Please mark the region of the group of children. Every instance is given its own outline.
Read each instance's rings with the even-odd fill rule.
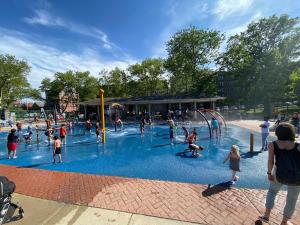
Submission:
[[[225,159],[223,163],[225,163],[229,160],[229,167],[232,172],[231,180],[231,184],[235,184],[235,182],[240,178],[235,174],[240,171],[240,160],[241,158],[239,148],[237,145],[232,145],[229,153]],[[188,144],[188,148],[182,153],[191,152],[191,157],[198,157],[199,155],[199,151],[201,151],[205,149],[201,146],[196,144],[197,138],[197,132],[195,127],[190,135],[189,132],[188,128],[187,128],[183,126],[182,128],[185,136],[185,142],[189,143]],[[221,133],[220,128],[220,124],[216,118],[212,118],[212,120],[211,125],[213,134],[217,136]],[[174,122],[170,117],[167,121],[169,125],[169,132],[170,136],[171,144],[173,143],[174,135],[175,130],[176,132],[176,126]]]
[[[67,131],[66,127],[72,128],[72,124],[66,124],[68,125],[63,124],[58,128],[52,128],[51,126],[47,126],[45,134],[48,138],[48,144],[49,146],[52,139],[54,141],[53,158],[53,163],[57,162],[56,161],[56,157],[58,154],[59,162],[62,163],[61,146],[62,144],[66,144],[67,140]],[[188,128],[183,126],[182,128],[185,137],[185,141],[188,145],[188,147],[184,153],[190,152],[192,157],[196,157],[199,156],[199,152],[205,149],[201,146],[196,144],[197,140],[197,132],[195,127],[190,134]],[[235,174],[240,171],[239,165],[240,161],[240,155],[238,146],[233,145],[230,152],[224,161],[224,163],[229,161],[229,166],[232,171],[231,181],[233,184],[240,178]],[[11,152],[13,152],[13,158],[16,158],[16,150],[19,139],[17,132],[21,133],[21,124],[17,124],[17,130],[13,128],[7,138],[8,158],[11,158]],[[173,145],[174,138],[177,130],[177,127],[170,116],[167,121],[169,126],[169,131],[170,143]],[[220,133],[219,129],[220,129],[218,120],[215,118],[213,118],[211,124],[212,130],[216,136]],[[146,121],[145,117],[142,117],[140,121],[140,131],[142,135],[144,134],[145,126],[147,123],[151,126],[151,121]],[[30,143],[32,139],[32,128],[29,126],[26,133],[23,136],[26,142],[26,143]],[[99,143],[101,139],[102,130],[99,122],[96,122],[95,126],[96,130],[97,142]],[[91,120],[87,119],[86,124],[85,122],[86,131],[90,132],[93,126]],[[54,134],[55,130],[59,130],[59,136]]]

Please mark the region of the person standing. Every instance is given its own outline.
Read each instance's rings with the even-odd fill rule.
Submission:
[[[101,139],[100,132],[101,134],[101,130],[99,122],[96,122],[96,129],[97,143],[99,143]]]
[[[218,121],[214,116],[211,121],[212,132],[213,136],[218,137],[219,129],[219,123]]]
[[[16,131],[16,129],[11,129],[11,131],[8,136],[7,139],[8,158],[9,160],[10,158],[11,152],[13,152],[13,157],[14,159],[17,158],[16,154],[17,148],[17,144],[19,140],[18,136],[15,135]]]
[[[268,144],[267,139],[269,135],[269,131],[270,123],[268,119],[268,117],[264,117],[264,123],[260,125],[261,129],[262,145],[261,151],[267,150],[268,146]]]
[[[300,191],[300,144],[295,142],[295,132],[294,128],[291,124],[287,123],[282,123],[275,129],[275,135],[277,136],[277,140],[269,144],[268,170],[267,172],[270,185],[266,198],[265,211],[264,215],[260,216],[259,219],[260,220],[268,223],[272,208],[274,207],[276,196],[283,185],[287,185],[287,193],[286,204],[284,208],[283,217],[280,225],[291,225],[293,224],[289,221],[293,215]]]
[[[66,144],[66,136],[67,132],[64,124],[62,124],[59,130],[60,134],[61,141],[63,142],[64,141],[65,146]]]
[[[92,124],[90,118],[88,118],[86,122],[86,129],[88,132],[92,132],[91,131]]]
[[[61,150],[61,142],[56,135],[55,137],[54,135],[54,144],[53,159],[53,163],[57,162],[56,161],[56,155],[60,156],[59,157],[59,163],[63,162],[62,161]]]

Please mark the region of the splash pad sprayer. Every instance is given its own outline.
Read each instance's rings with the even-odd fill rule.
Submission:
[[[105,144],[106,140],[105,132],[106,134],[105,127],[105,122],[104,107],[104,91],[105,90],[101,89],[99,91],[100,103],[100,107],[99,105],[101,114],[102,134],[102,143]]]

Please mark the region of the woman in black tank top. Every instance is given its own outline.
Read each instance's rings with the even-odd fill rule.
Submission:
[[[275,133],[278,140],[271,143],[269,145],[268,171],[267,172],[270,185],[267,195],[266,202],[266,210],[264,215],[259,218],[261,221],[268,222],[270,215],[271,211],[274,206],[275,199],[277,194],[283,185],[287,185],[287,196],[286,203],[283,214],[283,218],[280,225],[291,225],[290,219],[294,213],[300,191],[300,144],[295,142],[295,131],[294,127],[290,124],[286,123],[281,123],[276,129]]]

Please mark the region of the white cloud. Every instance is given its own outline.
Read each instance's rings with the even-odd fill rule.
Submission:
[[[208,5],[205,3],[197,1],[180,1],[178,2],[172,1],[169,6],[165,13],[169,21],[168,25],[164,28],[160,34],[159,34],[157,42],[152,49],[153,57],[162,57],[166,56],[166,43],[175,32],[192,24],[196,21],[200,21],[208,16],[207,11],[208,13]]]
[[[218,0],[216,3],[216,4],[212,11],[213,14],[217,15],[218,20],[220,21],[236,13],[241,14],[246,12],[251,6],[253,2],[253,0]]]
[[[75,54],[70,52],[62,51],[56,48],[36,43],[28,40],[24,34],[5,29],[0,28],[0,54],[11,54],[16,56],[17,58],[26,60],[31,67],[31,71],[29,75],[28,79],[32,86],[36,88],[40,85],[41,80],[46,77],[52,78],[55,72],[63,72],[68,70],[85,71],[90,71],[92,75],[97,76],[102,69],[111,69],[117,66],[125,69],[128,65],[137,62],[130,58],[122,60],[107,60],[102,58],[98,53],[93,50],[88,48],[84,49],[82,54]]]
[[[255,13],[250,19],[249,19],[244,23],[235,27],[230,28],[225,31],[226,33],[226,37],[232,36],[233,35],[238,34],[246,30],[248,25],[252,22],[253,22],[261,18],[262,18],[262,13],[260,12]]]
[[[71,32],[83,35],[94,38],[100,41],[102,45],[102,47],[106,49],[113,50],[115,49],[120,50],[120,48],[109,40],[107,34],[106,34],[102,31],[94,27],[81,25],[82,24],[77,24],[59,17],[52,14],[50,12],[43,9],[39,9],[34,11],[35,12],[35,16],[31,17],[25,17],[24,20],[27,23],[33,25],[39,25],[53,27],[60,27],[65,29]]]

